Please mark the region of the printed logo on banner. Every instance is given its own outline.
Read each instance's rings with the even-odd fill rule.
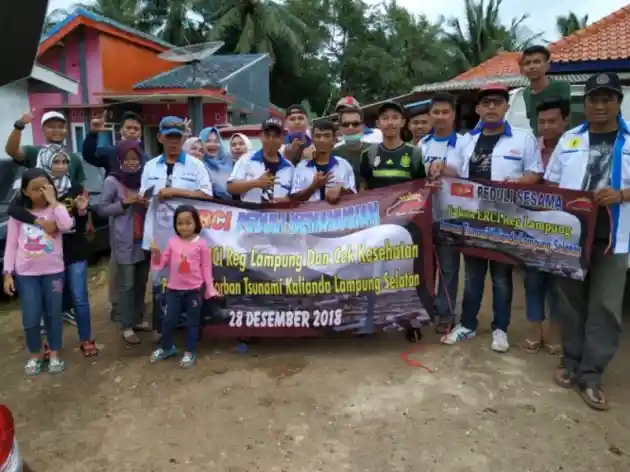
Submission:
[[[581,197],[566,203],[567,208],[574,211],[591,212],[593,208],[593,202],[587,198]]]
[[[450,186],[450,194],[457,197],[470,198],[470,199],[474,198],[474,184],[469,184],[458,182],[453,182]]]
[[[200,217],[203,228],[221,231],[230,231],[232,223],[232,212],[220,210],[215,211],[203,210],[199,210]]]
[[[404,195],[399,198],[399,201],[387,210],[387,216],[404,216],[424,213],[427,199],[427,194],[423,192],[416,192]]]

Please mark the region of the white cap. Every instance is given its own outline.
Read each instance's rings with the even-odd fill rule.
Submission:
[[[56,111],[50,111],[45,113],[44,113],[41,119],[41,126],[43,126],[46,122],[50,120],[55,119],[65,122],[67,121],[65,116],[61,113]]]

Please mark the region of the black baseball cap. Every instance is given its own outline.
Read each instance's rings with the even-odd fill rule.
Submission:
[[[403,108],[398,102],[394,101],[384,101],[379,107],[377,111],[377,116],[378,116],[382,115],[385,111],[392,110],[393,110],[399,113],[405,117],[405,113]]]
[[[585,96],[600,90],[607,90],[616,93],[622,98],[623,94],[621,82],[618,75],[612,72],[603,73],[595,74],[589,77],[585,84],[584,94]]]
[[[505,84],[499,83],[491,83],[483,85],[479,88],[478,95],[478,102],[484,97],[492,95],[504,97],[506,101],[509,101],[509,88]]]
[[[263,122],[261,126],[261,131],[276,130],[283,132],[284,130],[284,126],[282,120],[279,119],[274,117],[270,117],[263,121]]]
[[[301,114],[306,116],[307,114],[306,110],[305,109],[302,105],[298,104],[293,104],[295,105],[291,105],[286,109],[285,116],[288,117],[294,114]]]

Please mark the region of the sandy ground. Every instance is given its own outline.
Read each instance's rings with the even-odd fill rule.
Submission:
[[[436,371],[407,366],[399,354],[410,347],[396,332],[367,339],[329,340],[274,340],[253,344],[245,355],[235,352],[234,343],[204,343],[197,366],[188,372],[179,369],[176,361],[149,366],[150,339],[135,349],[125,348],[107,314],[105,278],[102,267],[94,270],[92,297],[97,341],[105,346],[97,361],[83,359],[76,348],[76,329],[67,325],[65,357],[69,370],[60,376],[43,375],[29,380],[23,374],[24,353],[19,312],[10,304],[0,316],[0,402],[8,404],[15,414],[22,453],[37,472],[133,471],[308,472],[445,472],[630,471],[630,395],[628,335],[606,377],[606,392],[614,408],[610,412],[597,413],[587,409],[576,393],[557,388],[551,380],[556,360],[544,354],[528,355],[516,348],[504,356],[489,351],[489,286],[483,311],[483,331],[478,339],[451,347],[440,346],[436,335],[425,336],[421,350],[411,356]],[[513,308],[512,343],[516,344],[524,333],[522,288],[518,287]]]

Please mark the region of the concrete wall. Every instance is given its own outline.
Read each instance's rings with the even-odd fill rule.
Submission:
[[[13,128],[13,124],[25,113],[29,111],[29,100],[27,88],[27,80],[23,80],[16,83],[0,87],[0,110],[4,110],[0,115],[0,159],[10,159],[4,151],[6,140],[9,134]],[[22,133],[22,144],[33,144],[33,127],[27,126]],[[36,124],[34,128],[39,128]]]

